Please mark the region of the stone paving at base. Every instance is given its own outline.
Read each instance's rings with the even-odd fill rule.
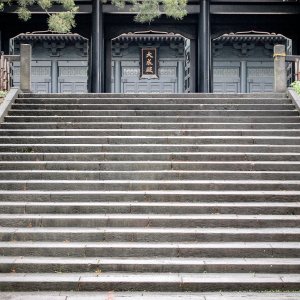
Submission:
[[[140,292],[116,292],[110,291],[112,292],[36,292],[8,293],[4,292],[0,293],[0,299],[3,300],[72,300],[95,300],[140,300],[138,299],[147,300],[159,299],[162,300],[300,300],[300,292],[288,293],[279,293],[275,292],[261,293],[251,293],[245,292],[241,293],[237,292],[231,293],[188,293],[190,292],[183,293],[162,293]]]

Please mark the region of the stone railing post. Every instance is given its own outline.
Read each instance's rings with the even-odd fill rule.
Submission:
[[[30,92],[31,90],[31,57],[32,52],[31,45],[29,44],[21,44],[20,47],[20,88],[22,92]]]
[[[286,61],[285,63],[286,58],[286,54],[285,45],[275,45],[274,48],[274,92],[281,93],[286,92],[287,90],[287,78]]]

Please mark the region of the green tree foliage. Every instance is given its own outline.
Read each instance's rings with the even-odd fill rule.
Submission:
[[[7,92],[0,90],[0,98],[4,98],[6,96]]]
[[[39,5],[48,15],[48,24],[49,30],[60,33],[66,33],[71,31],[75,26],[75,15],[78,10],[74,0],[16,0],[18,7],[17,11],[20,19],[26,21],[31,18],[31,14],[30,7],[33,5]],[[157,18],[162,14],[166,14],[168,17],[172,17],[176,19],[182,19],[187,13],[186,8],[187,0],[115,0],[111,0],[111,3],[120,9],[124,8],[126,3],[130,3],[132,12],[136,13],[135,18],[136,21],[141,23],[150,22]],[[55,13],[51,12],[52,6],[57,4],[63,7],[63,12]],[[0,5],[0,10],[4,8],[3,1]],[[13,0],[9,0],[4,3],[9,4]],[[98,0],[103,2],[107,2],[107,0]]]
[[[297,93],[298,94],[300,95],[300,81],[296,81],[292,83],[291,86],[292,88],[293,86],[293,88]]]
[[[187,0],[126,0],[128,1],[122,0],[111,0],[113,5],[121,9],[125,7],[126,2],[131,4],[131,11],[136,13],[135,20],[142,23],[154,21],[153,20],[158,17],[163,13],[170,17],[172,17],[175,19],[182,19],[187,13],[186,8]]]
[[[78,8],[75,4],[75,0],[16,0],[18,7],[17,12],[20,19],[24,21],[28,21],[31,17],[31,13],[30,8],[33,5],[37,5],[41,7],[48,15],[48,20],[47,18],[48,26],[49,30],[60,33],[65,33],[70,32],[72,28],[76,26],[75,19],[75,14],[78,10]],[[51,9],[53,5],[57,5],[57,4],[62,6],[62,12],[56,13],[51,13]],[[12,0],[5,1],[6,6],[11,4]],[[3,1],[0,5],[0,10],[4,8],[4,4]]]

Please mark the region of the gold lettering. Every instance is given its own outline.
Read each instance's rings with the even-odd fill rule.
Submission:
[[[147,59],[146,65],[149,66],[153,66],[152,60],[151,59]]]
[[[146,55],[146,58],[153,58],[153,56],[151,52],[149,50]]]
[[[152,66],[150,66],[146,68],[146,73],[150,73],[153,74],[153,70]]]

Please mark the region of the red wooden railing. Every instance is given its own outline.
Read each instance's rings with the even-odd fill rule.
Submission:
[[[292,63],[292,72],[291,74],[292,78],[292,82],[295,81],[300,81],[300,56],[298,55],[287,55],[286,58],[286,62]]]
[[[296,81],[300,81],[300,59],[297,59],[295,62],[295,79]]]
[[[4,91],[8,91],[10,89],[11,85],[11,77],[10,68],[11,64],[9,60],[4,54],[3,52],[0,52],[0,90]]]

